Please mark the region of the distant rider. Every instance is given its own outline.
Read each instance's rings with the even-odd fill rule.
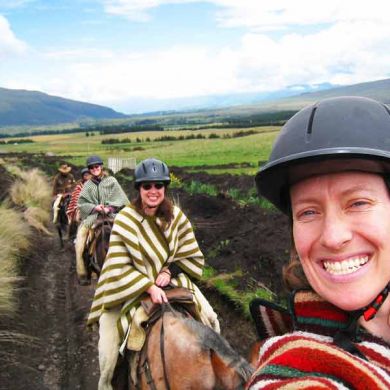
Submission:
[[[62,198],[66,195],[70,195],[72,191],[75,181],[73,174],[71,172],[71,168],[68,164],[64,163],[58,168],[58,172],[54,178],[53,183],[53,195],[54,199],[53,206],[53,223],[57,223],[58,213],[59,209]]]
[[[68,217],[69,224],[74,223],[80,223],[80,214],[77,205],[78,200],[82,189],[86,181],[88,181],[92,176],[90,173],[88,168],[83,168],[81,171],[81,179],[77,183],[71,195],[71,197],[66,213]]]
[[[85,183],[81,191],[77,204],[80,211],[80,215],[81,223],[78,229],[76,239],[76,270],[80,285],[86,285],[90,284],[83,259],[83,253],[88,233],[96,220],[99,214],[105,214],[112,218],[121,208],[129,203],[129,200],[118,182],[113,176],[109,176],[103,170],[103,161],[100,156],[90,156],[87,160],[87,166],[92,178]]]

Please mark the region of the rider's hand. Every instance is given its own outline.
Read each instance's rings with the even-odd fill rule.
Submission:
[[[94,211],[100,213],[104,210],[104,206],[100,204],[98,205],[94,208]]]
[[[107,214],[111,213],[111,207],[107,206],[103,208],[104,213]]]
[[[150,296],[153,303],[162,304],[163,302],[167,304],[168,300],[165,293],[162,289],[155,285],[153,285],[147,289],[147,292]]]
[[[167,267],[163,269],[163,271],[162,269],[156,279],[155,284],[160,287],[164,287],[168,285],[170,282],[171,278],[171,274]]]

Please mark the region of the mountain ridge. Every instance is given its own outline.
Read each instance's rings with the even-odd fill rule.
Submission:
[[[64,123],[77,122],[90,119],[112,119],[125,118],[125,115],[107,107],[91,103],[83,102],[51,95],[38,91],[32,91],[20,89],[9,89],[0,87],[0,127],[9,126],[24,126],[54,125]]]

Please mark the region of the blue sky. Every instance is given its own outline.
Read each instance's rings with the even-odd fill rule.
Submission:
[[[48,0],[0,0],[0,87],[36,90],[64,97],[106,105],[127,113],[134,112],[134,101],[159,101],[238,93],[275,91],[294,85],[313,85],[328,83],[344,85],[390,77],[390,8],[388,1],[376,0],[365,2],[330,0],[323,2],[302,0]]]

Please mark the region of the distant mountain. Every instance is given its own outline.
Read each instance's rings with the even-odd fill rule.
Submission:
[[[390,104],[390,79],[384,79],[375,81],[367,82],[346,86],[340,86],[315,92],[304,93],[289,97],[265,102],[256,106],[258,110],[263,112],[287,110],[297,110],[307,105],[322,99],[327,98],[341,96],[361,96],[371,98],[382,102],[386,104]]]
[[[0,127],[9,126],[17,126],[24,125],[28,126],[53,125],[62,123],[77,122],[90,119],[113,119],[126,117],[125,115],[117,112],[110,108],[94,104],[86,103],[49,95],[41,92],[0,88]]]
[[[201,96],[196,96],[181,98],[159,99],[136,97],[128,99],[119,104],[120,110],[133,114],[149,114],[164,111],[180,111],[227,108],[242,105],[248,105],[260,103],[268,101],[296,95],[303,92],[311,92],[325,90],[336,86],[326,83],[314,85],[292,85],[284,89],[273,91],[258,92],[238,93],[225,94]]]

